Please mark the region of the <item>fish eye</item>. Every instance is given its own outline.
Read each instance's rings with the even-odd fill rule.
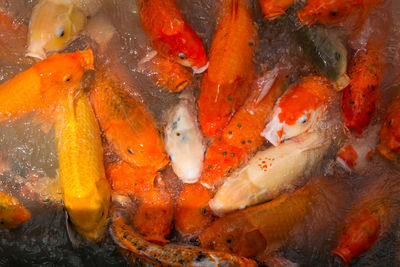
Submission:
[[[134,150],[130,148],[127,149],[128,153],[133,154],[134,154]]]
[[[178,55],[181,60],[182,58],[182,60],[186,58],[185,54],[183,53],[179,53]]]
[[[299,120],[300,123],[304,123],[307,122],[308,116],[306,115],[304,115],[300,117]]]
[[[342,58],[341,57],[340,53],[336,52],[334,54],[335,59],[338,61]]]
[[[57,36],[59,37],[63,37],[65,33],[63,28],[61,27],[59,27],[56,32]]]
[[[63,81],[68,82],[71,80],[71,76],[72,75],[68,74],[64,76]]]

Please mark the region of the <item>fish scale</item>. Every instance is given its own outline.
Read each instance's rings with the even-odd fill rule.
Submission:
[[[71,220],[77,229],[81,233],[91,240],[97,240],[102,237],[107,220],[109,204],[110,204],[110,188],[105,176],[103,161],[103,153],[99,127],[89,102],[85,95],[80,95],[76,100],[70,95],[63,104],[63,110],[59,114],[56,121],[57,145],[64,204],[70,216]]]

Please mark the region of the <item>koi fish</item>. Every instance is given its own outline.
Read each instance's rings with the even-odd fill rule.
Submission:
[[[139,66],[150,76],[157,86],[164,87],[173,92],[179,92],[183,90],[187,85],[191,84],[191,74],[186,68],[181,65],[170,60],[156,53],[150,60],[146,58],[145,62],[139,62]]]
[[[211,222],[213,218],[212,213],[209,207],[208,202],[211,200],[213,192],[210,189],[205,187],[199,182],[194,184],[184,184],[183,187],[176,200],[175,215],[175,227],[179,233],[187,235],[192,235],[196,234],[206,227]]]
[[[170,233],[173,219],[173,200],[162,179],[160,178],[158,173],[148,168],[133,168],[127,163],[123,161],[107,165],[106,170],[107,177],[112,185],[113,190],[126,196],[130,195],[134,196],[138,204],[133,216],[132,223],[135,228],[147,241],[154,242],[161,244],[165,244]]]
[[[283,71],[277,68],[256,80],[253,85],[250,95],[246,102],[233,117],[221,134],[213,140],[206,152],[203,170],[201,178],[201,182],[188,186],[185,185],[177,200],[175,224],[179,232],[187,234],[193,234],[198,232],[211,222],[212,217],[208,205],[213,195],[212,189],[222,184],[226,176],[233,172],[241,163],[246,157],[250,153],[264,142],[260,134],[276,99],[281,95],[284,90],[286,79]]]
[[[300,45],[302,47],[305,58],[309,60],[318,73],[334,82],[342,80],[349,80],[346,74],[347,66],[347,51],[342,42],[333,32],[331,32],[324,28],[317,26],[310,27],[301,27],[295,31],[297,41]],[[339,90],[344,88],[342,86]]]
[[[377,147],[378,151],[387,159],[393,161],[397,161],[400,147],[400,116],[399,118],[400,110],[400,92],[395,98],[391,104],[389,108],[384,122],[380,131],[380,142]]]
[[[7,228],[15,228],[27,221],[31,218],[31,213],[23,206],[19,202],[16,198],[10,196],[3,192],[0,192],[0,225]]]
[[[183,17],[179,9],[174,0],[155,0],[151,1],[143,0],[138,0],[137,3],[139,10],[142,27],[151,41],[155,50],[163,56],[186,67],[192,67],[195,73],[200,73],[206,70],[208,66],[208,60],[202,42],[196,33],[189,24]]]
[[[348,171],[353,171],[357,173],[364,171],[368,165],[369,160],[373,157],[376,145],[378,141],[378,137],[379,127],[375,126],[371,127],[365,131],[363,135],[358,138],[351,136],[346,143],[337,154],[336,162]]]
[[[364,10],[364,15],[369,10],[375,6],[380,4],[385,0],[328,0],[330,1],[322,0],[307,0],[307,5],[303,8],[298,11],[297,15],[301,22],[305,25],[310,26],[316,23],[323,24],[335,24],[340,22],[344,20],[349,17],[352,13],[358,9]]]
[[[264,137],[275,146],[278,146],[282,141],[313,129],[317,122],[321,118],[328,108],[329,102],[333,95],[332,92],[332,87],[328,80],[319,76],[311,76],[304,78],[298,83],[292,86],[278,101],[275,105],[269,122],[261,134]]]
[[[93,57],[92,50],[87,49],[82,51],[78,51],[73,53],[57,54],[50,57],[36,64],[30,68],[18,74],[8,81],[0,85],[0,97],[1,101],[0,110],[0,121],[6,120],[12,117],[18,118],[29,112],[41,109],[52,109],[62,96],[68,92],[77,89],[86,70],[93,69]]]
[[[260,135],[276,100],[283,94],[287,81],[285,77],[285,70],[276,68],[255,80],[251,89],[250,94],[245,103],[235,114],[219,136],[213,140],[207,150],[204,165],[201,183],[209,187],[217,186],[221,184],[225,176],[233,172],[250,152],[256,149],[264,143],[264,138]]]
[[[145,259],[147,263],[171,266],[247,266],[258,266],[253,260],[245,258],[228,253],[212,251],[203,249],[193,246],[167,244],[162,246],[157,244],[151,243],[142,238],[129,224],[130,220],[126,218],[126,209],[114,208],[113,211],[113,222],[110,231],[114,241],[124,249],[122,252],[132,264],[137,263],[137,257]]]
[[[257,32],[251,16],[249,8],[245,0],[230,0],[228,1],[223,1],[223,6],[220,12],[220,19],[211,45],[210,54],[210,66],[203,78],[198,101],[199,119],[203,133],[206,137],[213,137],[225,127],[234,113],[244,102],[247,95],[253,74],[253,64],[252,60]]]
[[[244,168],[228,177],[224,184],[218,190],[214,197],[209,203],[211,209],[216,215],[221,216],[230,212],[273,199],[285,191],[304,184],[314,174],[320,169],[321,162],[331,143],[329,135],[323,132],[313,132],[304,134],[286,141],[281,145],[277,147],[272,147],[257,153]]]
[[[263,14],[265,18],[270,19],[274,19],[279,16],[285,14],[285,11],[292,5],[297,1],[295,0],[260,0],[261,9]]]
[[[303,187],[292,193],[286,193],[269,202],[234,212],[216,220],[199,235],[202,248],[225,252],[234,253],[240,256],[261,258],[272,255],[279,249],[292,240],[296,229],[305,223],[307,217],[313,219],[315,215],[314,210],[321,213],[321,209],[330,211],[329,207],[343,206],[342,194],[346,188],[332,178],[321,177],[312,179]],[[322,219],[317,222],[316,227],[313,227],[313,235],[326,231],[327,220],[332,216],[325,214]],[[301,234],[307,234],[302,231]]]
[[[376,111],[379,102],[380,94],[380,82],[383,77],[385,68],[384,63],[384,56],[381,51],[382,47],[382,43],[378,45],[370,42],[364,49],[358,50],[350,66],[349,73],[351,80],[349,86],[343,91],[342,100],[342,108],[345,124],[348,128],[353,130],[360,135],[365,127],[368,126]],[[380,43],[385,41],[379,40]]]
[[[165,146],[166,150],[170,156],[172,167],[176,175],[185,183],[196,183],[200,178],[205,149],[203,140],[203,136],[198,125],[196,113],[194,109],[195,102],[193,98],[186,93],[185,95],[180,95],[181,98],[178,104],[172,108],[168,115],[167,124],[165,132]]]
[[[378,178],[365,188],[366,194],[359,199],[350,209],[339,237],[337,245],[331,252],[341,257],[346,265],[350,265],[352,260],[371,248],[388,230],[391,225],[397,218],[399,209],[398,198],[398,187],[396,190],[397,181],[389,181],[381,182],[387,180]],[[397,176],[393,179],[397,180]]]
[[[110,187],[106,179],[103,162],[103,153],[99,127],[95,116],[89,101],[86,97],[86,95],[80,94],[75,100],[73,95],[68,95],[61,106],[56,121],[56,126],[57,148],[59,160],[59,167],[64,204],[73,224],[77,230],[91,241],[98,241],[102,238],[108,219],[108,214],[110,203]]]
[[[46,58],[47,53],[52,53],[60,51],[77,38],[79,34],[86,24],[87,20],[85,16],[93,14],[86,14],[78,5],[79,0],[40,0],[33,8],[29,25],[28,38],[28,47],[26,55],[42,59]],[[98,0],[90,1],[91,2],[95,2]]]
[[[156,171],[164,167],[168,162],[168,160],[159,131],[156,126],[155,121],[139,98],[130,94],[128,90],[132,89],[129,85],[125,85],[119,77],[105,65],[96,73],[94,83],[92,83],[90,96],[92,105],[107,140],[112,146],[115,152],[125,161],[136,167],[148,167]]]

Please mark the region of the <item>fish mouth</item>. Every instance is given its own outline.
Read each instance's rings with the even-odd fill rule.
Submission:
[[[209,61],[203,66],[198,68],[198,67],[193,66],[192,69],[194,74],[198,74],[202,73],[208,69],[209,65]]]
[[[261,134],[264,138],[268,140],[272,145],[277,146],[280,144],[283,138],[284,131],[283,129],[284,123],[281,123],[278,117],[279,116],[274,116],[272,120],[265,126],[265,128]],[[281,137],[279,134],[277,133],[281,133]]]
[[[41,48],[37,48],[29,46],[26,54],[25,55],[25,56],[30,57],[36,58],[40,60],[42,60],[46,58],[46,52]]]

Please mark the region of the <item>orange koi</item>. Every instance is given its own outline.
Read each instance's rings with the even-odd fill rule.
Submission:
[[[156,126],[154,119],[146,109],[143,103],[139,99],[128,92],[131,88],[125,88],[121,79],[116,76],[109,68],[105,67],[98,71],[95,77],[95,81],[92,85],[90,94],[92,105],[107,140],[112,146],[116,153],[125,161],[136,167],[148,167],[155,171],[159,170],[168,163],[168,158],[165,152],[164,147],[159,130]]]
[[[214,194],[210,188],[216,187],[223,183],[226,176],[233,172],[240,164],[245,159],[248,154],[261,145],[264,141],[260,134],[276,100],[284,92],[284,75],[276,69],[255,81],[252,91],[245,103],[233,117],[221,134],[213,140],[207,150],[202,174],[201,178],[201,182],[191,185],[185,185],[183,190],[177,200],[176,215],[176,225],[179,231],[183,233],[192,234],[198,232],[211,222],[212,217],[210,213],[208,203]]]
[[[304,25],[310,26],[316,23],[325,24],[335,24],[345,20],[347,18],[355,11],[361,9],[365,17],[366,12],[377,5],[381,4],[385,0],[318,0],[308,0],[306,6],[297,12],[298,17]]]
[[[257,32],[251,16],[249,8],[245,0],[225,0],[221,11],[219,23],[211,45],[209,69],[203,78],[198,101],[199,115],[199,119],[204,135],[208,137],[213,137],[225,127],[235,112],[244,102],[248,92],[249,85],[253,77],[253,63],[252,61]]]
[[[179,9],[174,0],[137,0],[140,15],[141,23],[144,30],[151,41],[154,49],[162,55],[175,62],[187,67],[192,67],[195,72],[202,72],[208,67],[208,60],[202,42],[196,33],[189,24],[183,17]]]
[[[260,146],[264,143],[264,139],[260,134],[263,129],[274,104],[284,91],[285,85],[285,80],[283,72],[275,68],[274,70],[259,78],[254,83],[249,96],[245,103],[235,114],[222,132],[220,137],[213,140],[206,153],[202,178],[202,184],[206,184],[211,187],[217,186],[222,183],[224,177],[236,169],[248,154]]]
[[[291,194],[286,193],[271,201],[229,214],[216,220],[199,235],[200,242],[203,248],[232,253],[246,257],[262,257],[275,252],[293,237],[294,230],[304,223],[305,217],[310,216],[317,204],[325,209],[339,204],[340,194],[338,189],[342,189],[342,186],[333,179],[321,178],[314,178],[308,184]],[[325,222],[319,221],[318,224],[321,225]],[[327,229],[321,229],[322,232]]]
[[[333,95],[332,85],[327,79],[320,76],[311,76],[303,78],[299,83],[292,86],[278,101],[275,105],[269,121],[261,135],[265,137],[270,142],[275,146],[279,145],[282,141],[313,129],[316,123],[327,110],[329,102]]]
[[[342,109],[346,126],[351,129],[357,132],[357,134],[361,134],[364,128],[369,125],[370,122],[376,111],[380,96],[380,82],[383,77],[385,68],[384,63],[384,54],[381,52],[384,41],[379,40],[380,44],[369,42],[365,49],[359,50],[356,54],[349,69],[349,75],[351,79],[350,84],[344,89],[342,99]]]
[[[191,73],[185,68],[181,65],[174,62],[164,57],[159,55],[155,55],[152,59],[144,63],[146,72],[149,73],[156,85],[160,87],[164,87],[173,92],[179,92],[183,90],[187,85],[191,84]]]
[[[15,228],[27,221],[31,218],[31,214],[25,207],[21,205],[17,199],[2,192],[0,192],[0,225],[7,228]]]
[[[399,153],[400,145],[400,91],[390,106],[388,111],[384,122],[380,131],[380,142],[377,148],[381,154],[389,160],[393,161],[397,161]]]
[[[376,126],[370,127],[358,138],[351,136],[346,143],[337,154],[336,160],[342,167],[348,171],[362,172],[365,171],[369,161],[374,154],[376,145],[378,141],[378,136],[379,128],[376,124]]]
[[[375,181],[366,189],[367,194],[360,199],[356,203],[350,210],[344,224],[343,230],[340,235],[337,246],[331,252],[341,257],[348,266],[352,260],[371,248],[388,230],[391,225],[395,220],[399,210],[397,192],[392,191],[393,181],[390,187],[379,178],[376,183]],[[377,188],[377,182],[382,184]]]
[[[127,213],[122,209],[114,208],[114,214],[113,223],[111,229],[111,233],[114,241],[124,249],[122,252],[131,263],[137,265],[137,258],[139,257],[153,264],[163,266],[239,266],[254,267],[258,265],[252,260],[248,259],[228,253],[219,252],[207,250],[192,246],[166,244],[162,246],[146,241],[138,234],[134,230],[129,224],[129,219],[123,217],[123,213]]]
[[[265,18],[269,19],[273,19],[281,15],[285,14],[285,12],[290,6],[296,2],[296,0],[260,0],[260,2],[261,8]]]
[[[22,116],[28,112],[34,111],[40,109],[52,109],[59,99],[69,91],[77,89],[80,85],[81,80],[86,70],[93,69],[93,55],[90,49],[85,50],[72,53],[58,54],[52,56],[36,64],[30,68],[18,74],[8,81],[0,85],[0,97],[1,101],[0,110],[0,121],[8,119],[12,117],[17,118]]]
[[[175,218],[175,226],[177,230],[181,233],[190,235],[198,233],[200,231],[212,221],[213,217],[210,209],[208,203],[212,197],[212,191],[199,183],[193,184],[184,184],[183,188],[178,197],[176,201]]]
[[[132,221],[134,226],[144,237],[147,241],[163,244],[167,242],[166,238],[170,235],[173,217],[173,200],[164,183],[157,173],[150,169],[146,168],[132,168],[127,162],[120,162],[111,164],[107,166],[106,171],[107,176],[114,190],[125,195],[129,194],[135,197],[138,202],[138,206],[135,213]]]

